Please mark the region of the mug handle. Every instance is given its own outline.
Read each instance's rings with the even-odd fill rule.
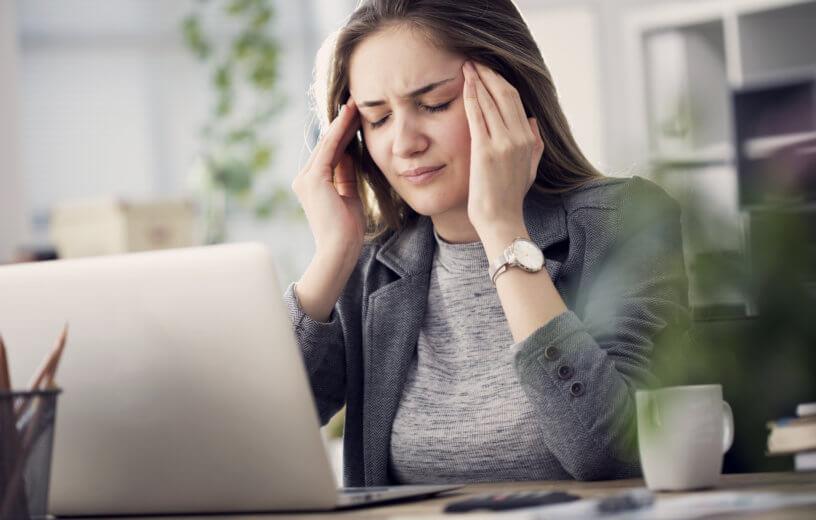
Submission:
[[[734,436],[734,426],[732,409],[727,402],[723,401],[722,403],[723,407],[723,445],[722,452],[724,453],[728,451],[733,444]]]

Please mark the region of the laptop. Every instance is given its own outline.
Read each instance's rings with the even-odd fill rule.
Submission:
[[[268,248],[259,244],[235,244],[0,267],[0,330],[8,347],[15,387],[22,387],[52,346],[66,321],[71,329],[56,381],[63,390],[58,403],[48,510],[54,515],[88,515],[326,510],[435,494],[461,486],[408,486],[338,489],[320,431],[317,412]]]

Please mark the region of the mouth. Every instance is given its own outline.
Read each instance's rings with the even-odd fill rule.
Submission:
[[[405,171],[400,174],[407,182],[414,184],[422,184],[428,182],[434,177],[443,169],[445,165],[438,165],[440,166],[424,167]]]

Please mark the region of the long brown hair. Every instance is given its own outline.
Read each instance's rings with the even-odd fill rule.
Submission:
[[[600,176],[577,146],[560,106],[553,81],[536,43],[521,15],[511,0],[362,0],[345,25],[325,42],[318,55],[315,82],[312,91],[320,111],[326,114],[325,124],[337,116],[340,105],[349,99],[349,64],[352,53],[363,39],[388,26],[403,25],[420,31],[439,47],[486,65],[495,70],[518,90],[528,117],[537,118],[544,145],[544,150],[532,190],[542,196],[564,193]],[[399,231],[417,215],[394,191],[361,142],[353,140],[348,150],[352,157],[357,174],[358,186],[368,221],[369,239],[390,231]]]

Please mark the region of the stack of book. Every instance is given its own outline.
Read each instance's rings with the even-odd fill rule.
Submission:
[[[768,454],[773,455],[794,455],[794,462],[796,471],[816,471],[816,403],[804,403],[797,406],[796,418],[785,418],[767,423],[770,430],[768,441]]]

